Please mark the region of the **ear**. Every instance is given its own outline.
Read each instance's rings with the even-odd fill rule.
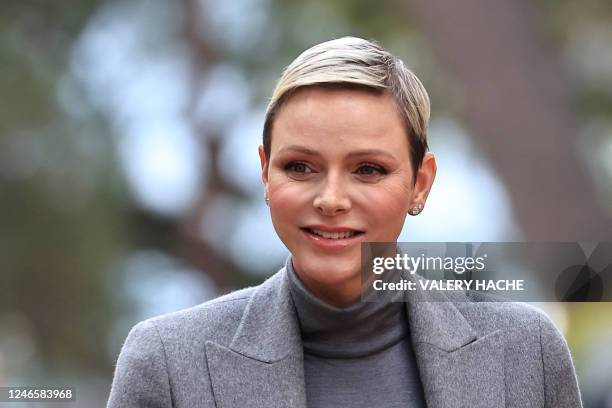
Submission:
[[[416,182],[414,188],[410,208],[413,208],[416,204],[421,204],[424,206],[434,181],[436,175],[437,167],[435,157],[433,153],[427,152],[424,157],[421,165],[417,172],[415,179]]]
[[[258,149],[260,160],[262,171],[262,181],[264,185],[265,195],[267,197],[269,197],[268,192],[268,170],[269,164],[264,149],[262,145],[260,145]]]

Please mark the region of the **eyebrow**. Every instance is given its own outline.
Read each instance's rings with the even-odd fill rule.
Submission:
[[[379,155],[387,157],[392,159],[396,159],[393,155],[386,151],[378,149],[365,149],[351,152],[347,155],[348,158],[366,156]],[[291,145],[281,149],[278,153],[291,152],[298,152],[314,156],[322,156],[319,152],[300,145]]]

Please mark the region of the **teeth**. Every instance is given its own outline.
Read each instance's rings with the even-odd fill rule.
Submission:
[[[316,235],[329,239],[343,239],[351,237],[357,234],[353,231],[343,232],[328,232],[317,230],[309,229],[309,231]]]

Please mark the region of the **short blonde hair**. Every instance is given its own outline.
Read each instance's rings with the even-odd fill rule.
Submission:
[[[411,160],[414,172],[420,167],[425,153],[428,149],[427,132],[430,113],[430,101],[426,90],[414,73],[405,66],[402,60],[396,57],[375,42],[355,37],[344,37],[318,44],[304,51],[286,68],[277,83],[266,111],[263,135],[263,145],[267,158],[270,154],[273,122],[283,105],[295,91],[301,88],[314,86],[348,88],[358,88],[382,93],[386,92],[392,97],[405,124],[411,150]]]

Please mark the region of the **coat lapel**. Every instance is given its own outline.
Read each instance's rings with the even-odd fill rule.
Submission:
[[[219,408],[241,407],[306,407],[302,344],[299,325],[290,293],[285,267],[256,289],[248,303],[238,328],[228,348],[211,341],[206,342],[206,353],[215,400]],[[428,408],[462,407],[485,408],[505,407],[504,340],[502,331],[496,331],[479,337],[451,300],[441,292],[416,290],[409,292],[405,298],[413,344]]]
[[[228,347],[210,341],[206,342],[206,353],[215,400],[219,408],[241,407],[290,407],[306,408],[302,345],[299,326],[289,290],[285,267],[280,272],[274,275],[255,290],[246,307],[241,321],[232,341]]]
[[[412,340],[426,400],[428,408],[460,407],[485,408],[505,407],[504,343],[503,332],[498,330],[479,337],[452,301],[443,292],[417,290],[406,294],[406,302]]]

